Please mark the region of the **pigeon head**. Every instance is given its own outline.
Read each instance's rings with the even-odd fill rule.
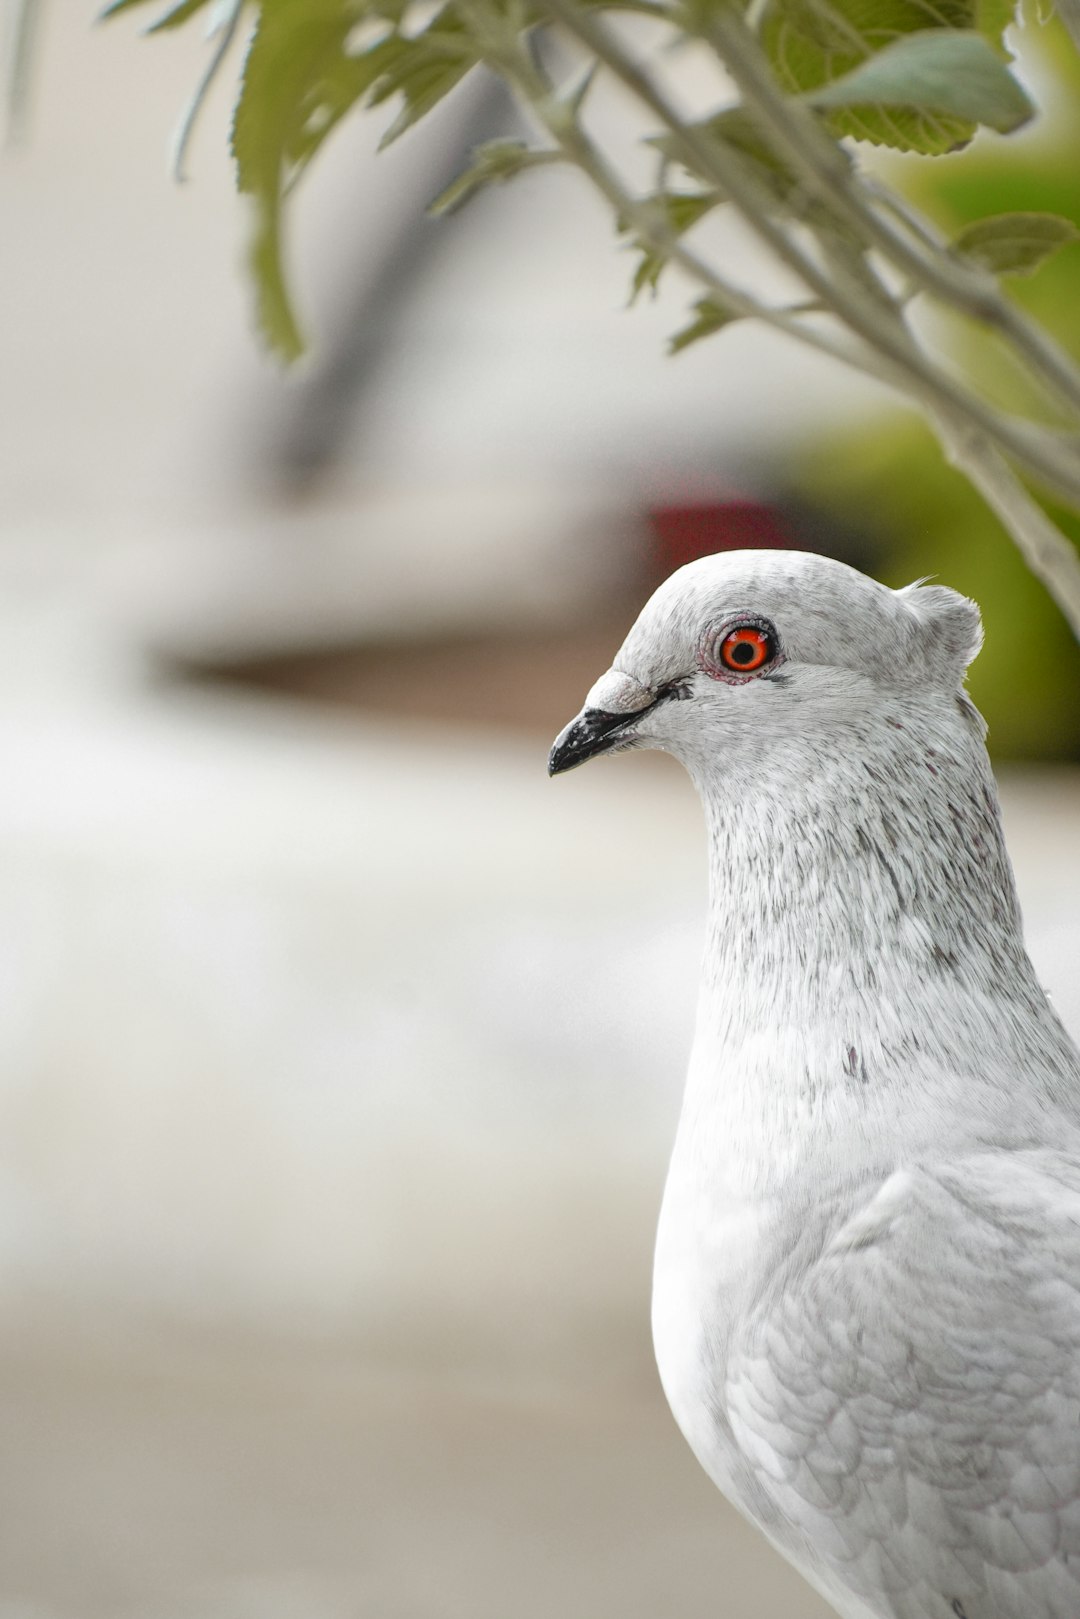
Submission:
[[[671,752],[697,777],[716,769],[761,762],[784,740],[803,749],[840,742],[852,726],[945,705],[954,712],[966,669],[982,641],[976,604],[945,587],[916,585],[895,592],[836,560],[802,552],[742,551],[708,556],[672,574],[649,600],[608,670],[593,686],[579,715],[561,732],[552,749],[548,768],[553,776],[601,754],[640,746]]]

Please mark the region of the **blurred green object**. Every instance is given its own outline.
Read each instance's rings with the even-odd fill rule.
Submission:
[[[990,751],[997,759],[1060,760],[1080,759],[1080,649],[1057,606],[1027,568],[1007,535],[965,480],[945,464],[930,431],[912,418],[884,414],[875,426],[840,438],[814,442],[796,474],[800,495],[847,530],[861,532],[881,551],[875,574],[894,587],[928,574],[974,598],[982,608],[987,641],[971,669],[968,687],[988,722]],[[1074,516],[1056,510],[1055,516],[1075,540],[1080,528]]]
[[[987,641],[971,672],[969,689],[990,724],[990,749],[998,759],[1073,760],[1080,758],[1080,649],[1056,605],[1023,563],[1004,530],[963,477],[946,465],[931,432],[908,413],[883,413],[872,426],[810,443],[794,472],[798,491],[828,517],[879,542],[883,558],[877,572],[895,586],[929,573],[978,600],[983,610]],[[1055,111],[1053,144],[1038,126],[1019,142],[980,137],[964,153],[924,165],[904,163],[904,190],[952,236],[981,216],[1015,210],[1054,212],[1080,223],[1080,62],[1057,27],[1046,29],[1039,44],[1053,59],[1053,76],[1069,92]],[[1080,243],[1063,247],[1032,279],[1010,281],[1011,295],[1075,352],[1080,351]],[[984,335],[954,321],[947,332],[948,347],[997,403],[1056,422],[1051,403],[1021,381],[999,346],[985,342]],[[1080,546],[1080,519],[1047,501],[1049,513],[1074,543]]]

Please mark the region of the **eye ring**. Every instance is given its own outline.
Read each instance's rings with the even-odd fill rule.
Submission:
[[[707,627],[702,637],[698,655],[698,666],[711,677],[732,684],[743,684],[776,666],[782,659],[779,637],[773,625],[767,620],[751,615],[740,615]]]

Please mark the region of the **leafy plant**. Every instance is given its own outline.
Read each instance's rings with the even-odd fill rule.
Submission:
[[[699,290],[690,323],[671,340],[676,352],[742,319],[755,319],[890,385],[923,410],[945,451],[999,518],[1080,635],[1080,556],[1040,503],[1047,497],[1080,509],[1080,371],[1072,358],[1002,285],[1002,277],[1029,275],[1079,235],[1072,221],[1037,206],[978,217],[950,238],[906,197],[866,172],[859,159],[867,144],[931,158],[965,147],[981,129],[1007,136],[1036,115],[1004,40],[1015,0],[179,0],[155,20],[150,32],[169,31],[204,12],[217,39],[182,130],[177,163],[207,84],[242,24],[251,27],[231,137],[239,187],[256,202],[252,257],[262,329],[274,350],[292,360],[304,347],[283,267],[282,238],[289,194],[338,122],[354,108],[394,105],[382,144],[395,140],[482,66],[506,80],[530,116],[537,139],[487,143],[437,206],[460,206],[482,188],[538,166],[568,162],[586,175],[611,209],[616,227],[640,248],[634,293],[653,288],[667,265],[678,265]],[[921,305],[935,306],[1005,351],[1032,407],[1021,414],[994,401],[980,384],[977,366],[954,363],[911,317]],[[718,207],[739,213],[800,289],[790,301],[768,301],[701,245],[699,224]],[[640,138],[653,155],[657,178],[645,191],[622,178],[622,154],[605,150],[590,131],[587,90],[600,72],[620,83],[643,115]],[[694,46],[716,69],[716,110],[705,119],[689,119],[671,82],[672,47]],[[550,70],[542,40],[553,31],[575,55],[565,83]],[[1080,0],[1058,0],[1070,36],[1080,42]],[[106,16],[147,9],[155,0],[115,0]]]

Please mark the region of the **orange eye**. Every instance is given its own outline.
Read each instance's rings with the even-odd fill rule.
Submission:
[[[762,667],[774,650],[769,638],[761,629],[751,625],[745,625],[734,630],[723,639],[718,650],[721,663],[732,672],[744,674],[751,673]]]
[[[783,653],[778,634],[769,620],[745,613],[706,625],[698,645],[697,666],[711,678],[733,684],[740,685],[784,662]]]

